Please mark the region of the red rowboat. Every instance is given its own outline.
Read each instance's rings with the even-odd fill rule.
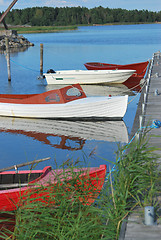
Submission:
[[[50,193],[53,192],[55,193],[59,188],[58,187],[63,185],[65,191],[71,191],[71,195],[81,190],[82,195],[78,198],[82,203],[88,205],[95,201],[99,194],[103,186],[105,178],[106,172],[106,165],[100,165],[99,167],[83,168],[66,169],[62,169],[52,170],[50,166],[45,167],[43,170],[32,170],[26,171],[24,170],[17,173],[14,171],[10,171],[0,172],[1,183],[0,186],[0,211],[11,211],[16,210],[18,206],[25,204],[25,200],[29,198],[37,201],[41,201],[47,204],[54,204],[54,199],[51,199]],[[76,181],[73,180],[76,179]]]
[[[143,78],[146,72],[149,62],[150,61],[145,61],[147,62],[143,62],[130,64],[125,65],[111,64],[96,62],[89,62],[84,64],[85,67],[89,70],[116,70],[116,69],[120,70],[127,69],[132,70],[136,70],[136,72],[130,77],[139,77]]]

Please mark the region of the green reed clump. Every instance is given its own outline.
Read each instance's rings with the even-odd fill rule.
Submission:
[[[115,167],[115,171],[113,171],[109,174],[108,179],[105,190],[106,194],[103,193],[103,198],[102,205],[104,209],[108,222],[106,229],[106,234],[105,239],[118,239],[121,223],[136,206],[141,206],[143,207],[147,205],[156,206],[157,196],[160,190],[158,184],[160,180],[157,161],[159,157],[153,152],[157,149],[148,145],[148,139],[145,133],[139,140],[135,141],[128,145],[118,150],[117,158],[117,162]]]

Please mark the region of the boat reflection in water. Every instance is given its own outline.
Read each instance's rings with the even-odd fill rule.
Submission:
[[[143,86],[145,81],[146,81],[144,78],[140,77],[131,77],[126,81],[125,81],[123,85],[130,89],[132,91],[140,92],[142,90],[142,86]]]
[[[111,84],[93,85],[81,85],[81,86],[83,90],[86,94],[88,96],[107,96],[111,95],[112,96],[116,96],[120,95],[122,96],[126,95],[133,96],[136,94],[133,92],[140,92],[142,88],[143,82],[144,84],[145,79],[141,77],[130,77],[130,79],[129,79],[122,84]],[[47,91],[60,88],[60,85],[47,85],[46,87],[46,91]],[[63,86],[62,84],[61,87]],[[64,87],[66,86],[65,84]]]
[[[102,85],[81,85],[81,86],[83,90],[87,96],[107,96],[111,95],[112,96],[116,96],[120,95],[122,96],[127,95],[131,96],[135,95],[128,87],[123,84],[113,84],[111,85],[106,84]],[[46,87],[46,91],[52,90],[55,89],[59,89],[60,87],[60,85],[47,85]]]
[[[108,84],[100,85],[91,85],[93,86],[87,85],[82,85],[82,87],[87,96],[109,96],[107,95],[116,96],[120,95],[125,96],[123,95],[134,96],[135,94],[135,92],[140,92],[145,81],[145,79],[140,77],[130,77],[130,79],[129,79],[122,84],[118,84],[106,85]]]
[[[21,134],[32,138],[56,148],[66,149],[71,150],[78,150],[82,149],[85,143],[85,140],[90,140],[103,141],[128,143],[128,134],[126,126],[123,121],[66,121],[42,119],[32,119],[5,117],[0,117],[0,131],[5,132],[17,134]],[[53,138],[58,137],[60,138],[60,144],[53,144]],[[75,146],[72,145],[75,144]]]

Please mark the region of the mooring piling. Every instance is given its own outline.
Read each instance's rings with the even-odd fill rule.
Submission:
[[[6,55],[7,65],[8,77],[8,81],[11,81],[11,75],[10,60],[10,56],[9,45],[9,41],[7,37],[6,38],[5,40],[6,44]]]
[[[43,44],[40,44],[40,76],[44,75],[43,74]]]

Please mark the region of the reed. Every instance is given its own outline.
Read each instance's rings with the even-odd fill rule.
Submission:
[[[157,149],[155,147],[151,147],[148,143],[148,138],[145,132],[139,140],[135,141],[130,144],[118,149],[117,156],[117,162],[115,167],[115,171],[113,171],[109,174],[108,179],[106,183],[106,194],[102,193],[102,205],[104,208],[104,213],[108,219],[108,223],[105,230],[105,239],[118,239],[121,225],[122,221],[126,221],[127,216],[139,205],[142,209],[146,206],[154,206],[156,209],[158,203],[157,198],[160,192],[159,184],[160,178],[158,167],[158,158],[160,157],[153,152]]]
[[[58,182],[53,186],[43,187],[42,185],[39,189],[29,192],[27,198],[22,198],[20,202],[20,207],[16,210],[15,215],[15,228],[13,232],[10,232],[10,238],[13,239],[83,239],[86,235],[86,239],[90,239],[94,236],[94,239],[99,239],[100,232],[104,225],[100,224],[102,213],[100,208],[99,212],[95,207],[90,205],[90,198],[96,198],[98,194],[96,189],[91,183],[89,179],[80,179],[79,177],[80,173],[73,171],[74,166],[70,166],[67,160],[68,169],[70,169],[69,175],[63,174],[64,178],[63,183],[61,180],[61,176],[57,176]],[[5,239],[9,235],[9,231],[1,230],[1,239]],[[69,180],[69,176],[72,178]],[[98,229],[98,232],[95,230]]]
[[[15,213],[15,227],[13,232],[7,232],[1,231],[1,239],[8,239],[4,238],[10,235],[10,239],[50,239],[69,240],[82,239],[87,240],[91,239],[96,240],[100,239],[113,240],[118,239],[120,230],[121,224],[132,211],[138,206],[145,207],[143,206],[151,205],[157,207],[157,197],[159,193],[159,185],[160,177],[158,167],[158,156],[153,152],[157,149],[148,145],[148,139],[145,132],[141,138],[123,147],[118,146],[117,156],[117,160],[114,171],[109,170],[103,190],[95,202],[91,205],[86,204],[87,198],[82,190],[84,188],[77,188],[77,176],[74,177],[70,185],[62,184],[64,185],[57,184],[52,190],[44,187],[43,191],[50,192],[48,198],[44,197],[38,202],[29,196],[17,210]],[[91,184],[86,193],[92,192],[92,187]]]

